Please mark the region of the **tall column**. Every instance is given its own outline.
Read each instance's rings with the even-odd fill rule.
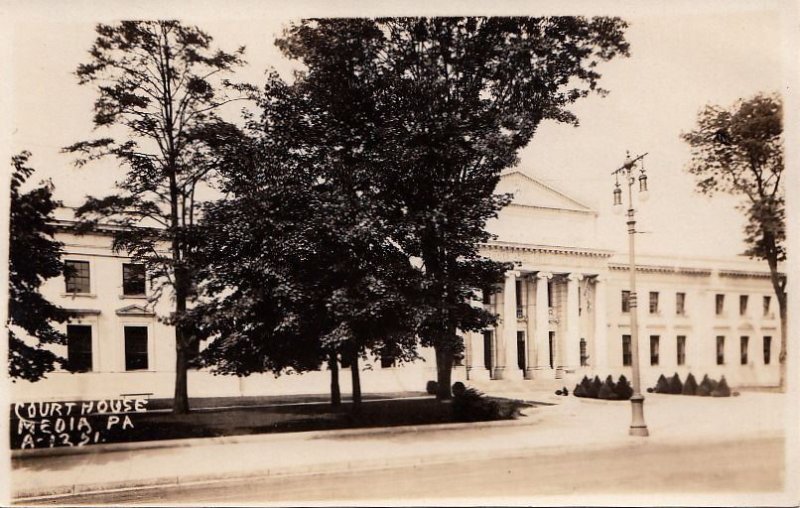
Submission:
[[[609,366],[608,361],[607,315],[608,311],[606,298],[607,286],[606,278],[602,276],[598,276],[595,280],[594,291],[594,297],[595,301],[594,310],[594,361],[589,360],[595,371],[607,372]]]
[[[489,372],[485,367],[484,348],[484,342],[483,332],[468,332],[465,337],[466,345],[466,361],[467,359],[466,374],[468,380],[486,380],[490,379]],[[483,308],[482,298],[483,294],[479,294],[480,299],[474,299],[469,302],[471,306],[477,308]]]
[[[536,364],[536,350],[535,346],[536,342],[535,315],[536,310],[535,285],[535,277],[532,273],[525,277],[524,287],[527,297],[525,338],[526,358],[524,378],[529,380],[534,379],[534,371]]]
[[[510,271],[505,273],[505,282],[503,296],[503,312],[502,316],[503,324],[503,329],[502,336],[498,338],[498,364],[495,368],[495,379],[512,379],[518,377],[520,373],[517,367],[516,350],[517,350],[516,343],[517,321],[516,312],[516,279],[520,273],[516,271]]]
[[[580,327],[579,300],[580,282],[583,278],[582,274],[574,273],[570,273],[567,278],[568,282],[567,287],[567,323],[565,344],[562,349],[565,353],[563,362],[563,366],[567,369],[572,370],[577,368],[580,364]]]
[[[549,320],[548,297],[548,281],[552,278],[552,274],[547,272],[541,272],[537,273],[536,290],[535,352],[534,359],[535,357],[534,369],[541,372],[537,376],[542,377],[542,371],[550,370],[549,355]]]

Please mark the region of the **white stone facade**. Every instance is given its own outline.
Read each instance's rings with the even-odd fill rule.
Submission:
[[[464,360],[454,368],[453,380],[561,380],[569,388],[584,375],[631,375],[625,336],[630,335],[630,313],[624,309],[623,292],[629,289],[628,257],[596,246],[596,213],[588,207],[516,170],[503,175],[497,192],[514,192],[514,201],[486,226],[497,238],[480,249],[485,256],[514,264],[498,291],[473,305],[484,305],[500,316],[498,325],[491,330],[465,334]],[[661,374],[725,376],[732,386],[776,386],[779,378],[780,321],[766,263],[742,259],[686,259],[637,256],[637,287],[639,306],[639,348],[643,387],[651,386]],[[65,245],[65,260],[88,262],[89,280],[81,292],[67,293],[64,279],[48,280],[42,291],[50,301],[77,312],[79,317],[61,327],[83,327],[90,370],[82,373],[54,372],[35,384],[18,380],[12,387],[13,400],[90,399],[145,394],[154,397],[171,397],[174,384],[174,329],[158,320],[170,312],[170,298],[166,293],[153,305],[148,305],[152,287],[145,287],[145,294],[124,294],[123,267],[129,260],[112,252],[109,234],[77,236],[64,226],[57,236]],[[326,393],[330,382],[327,370],[299,375],[257,375],[241,378],[190,371],[189,382],[190,397],[314,393]],[[361,376],[364,392],[423,390],[427,381],[436,377],[433,351],[424,351],[421,362],[384,368],[375,360]],[[349,370],[340,371],[342,393],[349,393]],[[65,355],[70,351],[64,346],[58,352]]]

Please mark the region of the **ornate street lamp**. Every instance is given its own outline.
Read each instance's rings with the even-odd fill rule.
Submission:
[[[632,372],[633,394],[631,398],[632,408],[632,419],[629,434],[636,436],[648,436],[649,434],[644,418],[643,409],[644,398],[641,392],[638,331],[638,308],[636,287],[635,243],[634,239],[636,234],[632,188],[637,179],[634,173],[635,168],[638,162],[640,172],[638,176],[639,186],[639,197],[640,201],[646,201],[648,197],[647,180],[643,160],[647,152],[632,159],[628,153],[623,165],[611,173],[616,179],[613,193],[614,199],[614,213],[619,214],[622,210],[622,193],[619,181],[622,177],[628,184],[628,199],[627,220],[629,239],[629,251],[630,291],[629,302],[631,334]]]

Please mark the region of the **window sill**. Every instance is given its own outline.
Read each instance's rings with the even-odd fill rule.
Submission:
[[[126,299],[147,300],[148,296],[145,294],[140,294],[136,295],[119,295],[119,299],[121,300]]]
[[[77,297],[84,298],[90,298],[94,299],[97,298],[97,295],[92,293],[66,293],[66,292],[59,295],[63,298],[73,298],[73,299]]]

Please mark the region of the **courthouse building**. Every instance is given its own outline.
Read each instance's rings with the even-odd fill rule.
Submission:
[[[514,192],[514,201],[486,226],[498,238],[480,247],[484,256],[514,263],[499,290],[472,304],[485,306],[500,316],[498,326],[465,336],[465,354],[454,370],[453,379],[485,383],[539,383],[572,385],[584,375],[630,374],[632,359],[627,255],[599,247],[596,211],[518,170],[504,173],[497,192]],[[780,321],[766,263],[741,258],[711,259],[637,256],[637,289],[639,305],[639,349],[643,386],[652,386],[659,375],[725,376],[731,386],[776,386],[779,378]],[[65,243],[64,259],[74,270],[74,276],[46,281],[43,291],[47,299],[74,312],[77,317],[62,326],[70,345],[57,349],[83,372],[54,372],[35,384],[19,380],[11,387],[13,400],[86,399],[140,395],[169,398],[173,392],[175,359],[174,330],[158,319],[171,311],[168,294],[152,305],[150,288],[142,267],[111,250],[111,228],[80,237],[73,233],[71,220],[60,220],[57,239]],[[326,370],[298,375],[215,376],[205,371],[190,371],[189,396],[226,396],[328,392],[329,374]],[[423,351],[423,360],[398,366],[389,359],[376,359],[361,376],[364,391],[424,390],[426,381],[437,378],[433,351]],[[341,372],[342,392],[349,391],[349,375]]]

